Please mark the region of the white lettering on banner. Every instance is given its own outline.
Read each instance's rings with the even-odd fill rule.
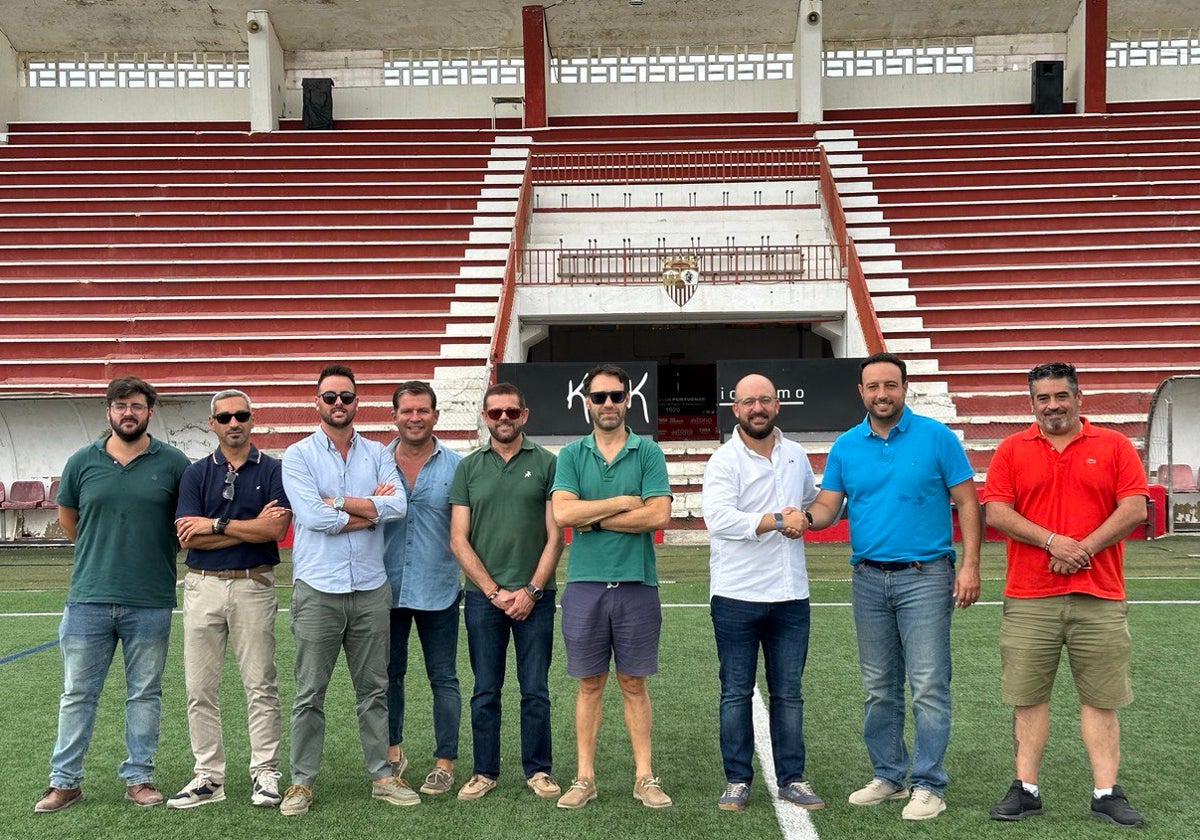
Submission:
[[[585,421],[589,420],[587,407],[588,397],[583,391],[584,379],[576,386],[573,380],[568,380],[567,403],[568,412],[572,408],[575,398],[579,398]],[[641,400],[643,419],[645,423],[649,423],[648,403],[641,389],[645,386],[650,372],[644,372],[639,382],[631,388],[628,400],[632,403],[635,398]]]

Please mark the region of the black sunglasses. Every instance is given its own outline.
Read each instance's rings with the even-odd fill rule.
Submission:
[[[235,493],[235,484],[238,474],[236,470],[227,470],[224,481],[224,488],[222,492],[222,497],[226,500],[233,500]]]
[[[626,400],[627,394],[625,390],[613,390],[611,391],[605,391],[589,392],[588,396],[591,402],[596,405],[603,405],[610,398],[614,404],[621,404]]]
[[[250,410],[245,410],[234,412],[220,412],[211,416],[219,424],[224,425],[229,423],[232,419],[236,418],[239,423],[244,423],[250,420],[252,415]]]
[[[343,391],[341,392],[327,391],[319,394],[320,399],[327,405],[334,405],[339,398],[344,405],[348,406],[354,403],[356,396],[355,392]]]
[[[501,417],[505,417],[510,420],[517,420],[521,415],[523,410],[519,408],[510,408],[499,408],[487,409],[485,413],[487,417],[494,421],[499,421]]]

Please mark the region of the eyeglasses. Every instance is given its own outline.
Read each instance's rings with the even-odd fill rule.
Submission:
[[[510,420],[515,420],[519,418],[524,410],[520,408],[507,407],[509,408],[494,408],[485,410],[485,414],[490,420],[497,421],[504,417]]]
[[[738,405],[748,409],[753,408],[756,403],[760,404],[765,408],[769,408],[777,403],[777,397],[769,395],[754,397],[748,397],[737,400]]]
[[[247,423],[253,414],[248,410],[234,412],[223,412],[212,415],[212,417],[218,424],[223,425],[229,424],[234,417],[240,423]]]
[[[604,405],[606,401],[610,399],[615,404],[621,404],[626,401],[627,393],[623,390],[615,390],[611,391],[605,391],[589,392],[588,396],[591,402],[596,405]]]
[[[320,399],[327,405],[333,405],[340,399],[343,405],[348,406],[354,403],[356,396],[355,392],[343,391],[341,392],[327,391],[319,394]]]
[[[148,405],[141,403],[133,403],[115,402],[110,404],[111,408],[119,413],[123,413],[127,411],[134,414],[145,414],[149,409]]]
[[[222,497],[226,500],[233,500],[235,495],[235,484],[238,474],[236,470],[227,470],[224,481],[224,487],[222,493]]]

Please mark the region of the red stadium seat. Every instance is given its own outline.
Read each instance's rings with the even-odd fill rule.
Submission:
[[[57,508],[57,504],[56,500],[61,480],[55,479],[51,482],[46,499],[40,503],[40,507],[45,508]]]
[[[1175,492],[1197,492],[1197,486],[1195,472],[1191,466],[1186,464],[1159,465],[1157,472],[1157,483],[1162,484],[1170,488]]]
[[[39,508],[46,497],[46,487],[41,481],[16,481],[8,488],[7,497],[0,504],[0,511],[17,510],[17,517],[14,538],[18,538],[24,534],[24,511]]]

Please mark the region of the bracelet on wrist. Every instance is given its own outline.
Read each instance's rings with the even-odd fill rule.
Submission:
[[[497,585],[494,591],[486,596],[489,601],[494,601],[498,596],[501,590],[501,586]]]
[[[1051,533],[1046,540],[1043,547],[1045,551],[1049,551],[1053,539],[1058,535],[1054,533]]]

